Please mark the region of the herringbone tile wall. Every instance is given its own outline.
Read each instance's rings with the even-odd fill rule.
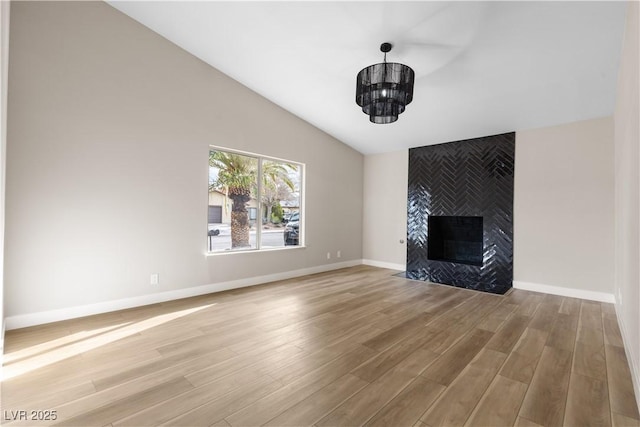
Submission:
[[[511,288],[513,277],[513,208],[515,132],[498,135],[409,149],[407,252],[406,274],[408,278],[424,280],[494,293],[503,294]],[[427,259],[428,215],[449,216],[483,216],[483,266],[478,266]]]

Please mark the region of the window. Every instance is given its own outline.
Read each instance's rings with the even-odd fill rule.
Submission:
[[[252,207],[248,209],[249,215],[249,220],[251,220],[255,221],[257,218],[257,208]]]
[[[303,165],[294,162],[215,148],[211,148],[209,154],[209,199],[208,248],[209,252],[221,252],[280,248],[303,245],[301,212]]]

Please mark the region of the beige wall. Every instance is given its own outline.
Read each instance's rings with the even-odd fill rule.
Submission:
[[[262,98],[103,2],[16,2],[12,4],[9,79],[9,110],[7,183],[6,286],[7,317],[130,298],[203,285],[312,268],[363,258],[361,234],[363,155]],[[305,195],[306,247],[264,252],[206,256],[208,173],[209,144],[306,163]],[[150,286],[150,273],[159,273],[160,285]],[[335,253],[340,249],[343,258],[336,260]]]
[[[404,270],[406,263],[406,243],[399,242],[406,239],[407,209],[408,150],[366,156],[364,166],[364,206],[363,229],[363,256],[365,263]]]
[[[613,125],[611,117],[546,128],[516,132],[516,152],[514,210],[514,280],[531,284],[568,288],[583,296],[584,291],[607,295],[613,293]],[[365,156],[363,257],[380,265],[388,264],[406,265],[406,246],[398,244],[398,239],[406,237],[406,206],[408,151]]]
[[[7,88],[8,66],[8,56],[9,20],[10,2],[4,0],[0,5],[0,91],[1,96],[0,99],[0,364],[2,360],[4,337],[4,273],[4,241],[5,219],[5,180],[6,158],[6,135],[7,113]]]
[[[516,136],[515,183],[514,200],[514,281],[613,294],[613,187],[613,122],[610,117],[533,130],[517,131]]]
[[[631,367],[634,382],[636,399],[640,408],[640,215],[639,203],[640,189],[640,120],[639,54],[640,48],[639,20],[640,11],[639,2],[629,2],[617,91],[615,115],[615,230],[615,283],[616,309],[625,341],[625,347]]]

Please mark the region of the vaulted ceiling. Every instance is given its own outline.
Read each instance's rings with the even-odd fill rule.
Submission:
[[[613,115],[616,85],[623,33],[626,2],[457,2],[314,2],[110,1],[109,4],[278,105],[365,154],[383,152]],[[382,42],[390,42],[395,46],[386,59],[410,65],[416,72],[414,99],[396,123],[381,125],[372,124],[355,103],[355,78],[360,69],[383,60],[379,47]]]

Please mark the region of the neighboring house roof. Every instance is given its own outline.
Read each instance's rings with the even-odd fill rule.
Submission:
[[[210,187],[209,191],[210,193],[212,192],[216,192],[218,193],[226,196],[226,193],[220,190],[216,189],[211,189]]]

